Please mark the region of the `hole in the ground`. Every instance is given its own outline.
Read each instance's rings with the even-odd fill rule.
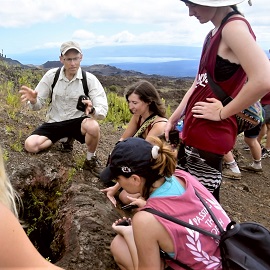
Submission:
[[[53,225],[58,211],[59,198],[61,194],[54,186],[54,188],[38,184],[34,186],[30,185],[25,186],[23,192],[22,198],[24,210],[22,219],[26,226],[25,231],[33,244],[38,250],[43,257],[49,260],[53,263],[57,262],[60,258],[60,255],[63,251],[63,243],[57,243],[57,245],[53,245],[54,248],[50,247],[55,237],[56,229]]]

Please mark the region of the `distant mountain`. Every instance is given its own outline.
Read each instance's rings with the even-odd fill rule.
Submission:
[[[19,61],[11,59],[12,58],[7,58],[0,55],[0,61],[3,61],[9,64],[9,65],[16,66],[26,66],[22,64],[19,62]]]
[[[110,65],[114,66],[123,70],[132,70],[140,72],[149,75],[156,75],[174,77],[195,77],[198,67],[198,61],[196,60],[184,60],[180,61],[163,62],[159,63],[111,63]]]
[[[121,75],[122,76],[147,76],[147,74],[144,74],[140,72],[127,70],[123,70],[114,66],[101,64],[97,64],[97,65],[86,66],[82,66],[82,70],[83,69],[87,71],[96,75],[109,76]],[[63,64],[59,61],[48,61],[45,63],[40,67],[47,69],[59,67],[63,66],[61,65]]]
[[[200,58],[201,48],[197,47],[174,46],[166,45],[130,45],[128,46],[98,46],[87,49],[83,49],[83,58],[82,65],[89,66],[98,64],[111,65],[121,68],[122,67],[126,70],[131,70],[151,74],[164,74],[167,76],[187,76],[195,76],[196,72],[196,62]],[[49,61],[51,65],[52,62],[58,63],[59,58],[59,49],[54,49],[50,48],[48,49],[38,50],[11,55],[11,57],[25,64],[40,65]],[[174,71],[181,69],[181,73]]]
[[[42,67],[46,69],[54,68],[59,67],[63,66],[61,65],[63,64],[59,61],[47,61],[46,63],[42,64]]]
[[[172,77],[195,77],[197,70],[198,65],[198,61],[194,60],[184,60],[180,61],[176,61],[155,63],[119,63],[99,64],[88,66],[81,66],[86,70],[90,72],[95,74],[108,75],[108,76],[113,75],[119,75],[119,74],[128,76],[141,75],[143,74],[148,75],[152,75]],[[61,61],[48,61],[41,66],[46,69],[58,67],[62,66]]]
[[[201,53],[201,47],[162,45],[124,45],[122,46],[98,46],[87,49],[83,49],[83,57],[82,66],[102,65],[110,65],[125,70],[139,72],[146,74],[155,74],[164,76],[181,77],[195,77]],[[10,57],[19,61],[24,64],[39,65],[43,63],[49,62],[49,65],[59,63],[59,48],[48,48],[10,55]],[[267,51],[264,52],[268,55]]]

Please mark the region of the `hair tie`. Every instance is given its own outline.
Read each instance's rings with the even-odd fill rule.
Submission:
[[[154,145],[151,151],[152,155],[153,158],[156,159],[158,158],[159,154],[160,147],[156,145]]]

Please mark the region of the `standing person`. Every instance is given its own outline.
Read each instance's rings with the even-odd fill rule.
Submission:
[[[73,41],[67,41],[61,45],[60,52],[60,60],[63,65],[60,71],[59,77],[53,89],[52,87],[58,68],[48,70],[34,90],[26,86],[22,86],[20,92],[22,101],[27,102],[32,110],[40,110],[46,103],[47,99],[51,100],[47,114],[47,122],[38,127],[25,141],[25,148],[28,152],[37,153],[49,147],[60,139],[67,138],[72,141],[74,138],[81,143],[86,143],[87,147],[87,156],[83,168],[91,171],[98,178],[101,170],[100,164],[96,156],[96,151],[100,137],[100,128],[97,120],[104,119],[108,110],[107,98],[104,90],[100,82],[93,74],[86,72],[86,81],[89,99],[81,101],[85,107],[83,112],[76,108],[78,100],[81,95],[85,95],[83,74],[80,65],[83,55],[79,44]]]
[[[189,223],[195,224],[201,228],[219,234],[215,224],[199,198],[195,195],[195,190],[202,196],[217,217],[222,227],[226,227],[230,220],[220,205],[209,191],[197,181],[195,177],[184,171],[176,170],[176,157],[170,146],[166,143],[157,138],[151,137],[149,142],[140,138],[129,138],[117,144],[112,152],[110,164],[101,174],[101,178],[107,181],[116,180],[122,188],[133,194],[140,193],[146,201],[136,200],[133,204],[140,203],[139,207],[152,208],[160,211]],[[137,211],[131,220],[125,220],[132,226],[120,226],[126,218],[117,220],[112,226],[117,235],[111,243],[111,251],[116,262],[121,269],[166,269],[160,255],[160,250],[166,252],[170,257],[187,265],[192,269],[222,269],[220,258],[220,250],[217,242],[212,238],[196,232],[145,211]],[[183,269],[168,259],[167,264],[174,269]]]
[[[270,82],[268,78],[270,73],[270,65],[265,53],[256,43],[254,34],[248,22],[238,10],[236,5],[245,0],[195,0],[189,1],[183,0],[189,10],[189,15],[197,18],[201,24],[212,22],[215,28],[210,31],[205,40],[200,61],[198,72],[193,84],[186,94],[176,110],[169,119],[165,131],[166,139],[169,131],[173,129],[185,110],[185,123],[182,135],[183,143],[185,144],[186,164],[187,170],[214,194],[215,198],[219,201],[219,191],[222,178],[222,159],[224,154],[229,152],[234,146],[237,135],[237,124],[234,115],[258,100],[270,90]],[[207,79],[207,71],[211,76],[213,81],[221,87],[226,94],[233,97],[232,101],[225,106],[217,99],[210,86]]]
[[[166,114],[166,110],[165,106],[160,97],[158,92],[154,86],[149,82],[145,80],[140,80],[126,89],[125,97],[128,103],[129,109],[132,114],[132,117],[128,124],[128,125],[118,142],[119,142],[129,137],[139,137],[147,140],[149,136],[158,136],[163,134],[165,126],[167,122]],[[111,202],[116,206],[116,201],[114,197],[120,187],[117,182],[114,186],[101,190],[106,193]],[[119,194],[119,198],[125,205],[131,202],[127,196],[130,195],[123,191]],[[140,196],[138,193],[136,196]]]
[[[249,147],[250,151],[253,161],[252,163],[240,166],[240,169],[243,171],[257,172],[258,173],[263,171],[261,161],[261,146],[257,139],[260,132],[262,126],[262,122],[261,121],[258,125],[253,128],[249,130],[244,131],[244,140],[248,147]],[[240,180],[241,178],[241,173],[239,169],[238,165],[233,156],[232,151],[229,151],[228,153],[224,155],[224,159],[225,167],[222,172],[222,176],[229,179]]]
[[[270,157],[270,93],[266,94],[261,100],[261,103],[265,113],[263,125],[262,129],[258,137],[259,144],[261,141],[264,135],[266,135],[266,140],[265,145],[262,149],[262,158],[265,158]]]
[[[248,171],[252,172],[259,173],[263,171],[261,161],[262,155],[262,151],[260,143],[258,141],[258,136],[262,127],[262,123],[261,121],[258,125],[253,128],[249,130],[244,131],[244,139],[245,143],[249,146],[250,152],[253,160],[252,163],[241,166],[240,165],[240,169],[244,171]]]
[[[52,264],[40,255],[40,254],[29,239],[18,220],[18,213],[16,205],[16,197],[18,198],[14,190],[6,173],[1,148],[0,151],[0,237],[1,241],[0,250],[0,269],[23,269],[27,270],[36,269],[47,269],[58,270],[62,269]]]

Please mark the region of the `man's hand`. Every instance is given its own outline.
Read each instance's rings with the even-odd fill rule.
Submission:
[[[20,90],[19,91],[20,95],[21,93],[21,101],[24,102],[30,101],[31,104],[35,104],[37,100],[37,91],[34,90],[26,86],[22,86]]]
[[[86,106],[85,114],[87,115],[95,113],[94,112],[94,108],[92,103],[90,99],[85,99],[87,100],[82,100],[82,101]]]

